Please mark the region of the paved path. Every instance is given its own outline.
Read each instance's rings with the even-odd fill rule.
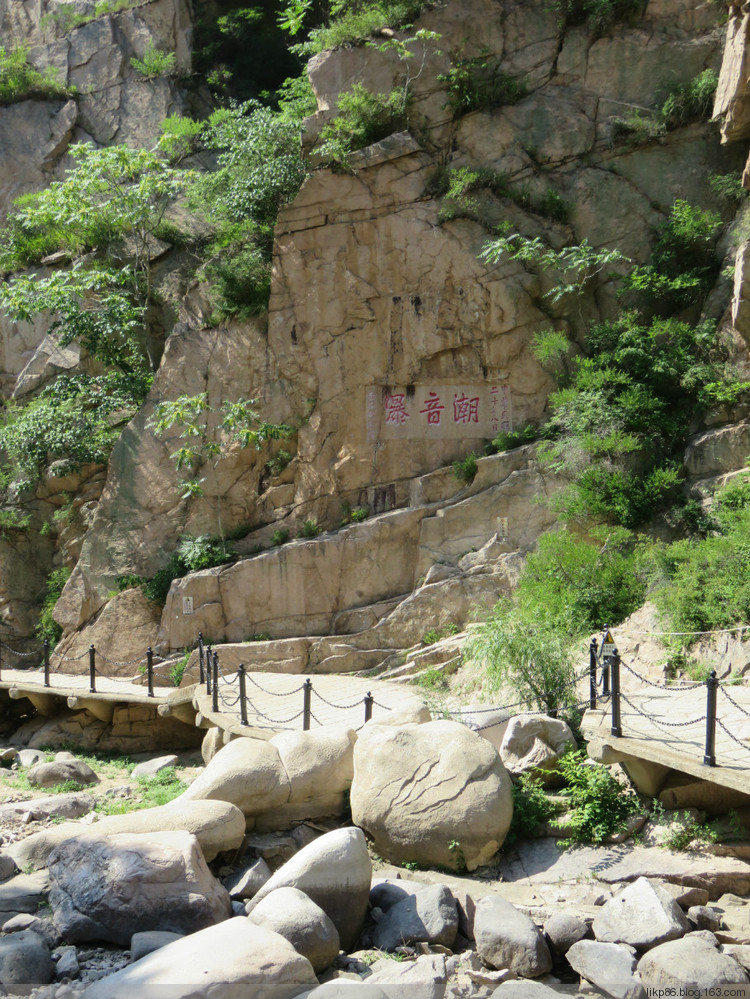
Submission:
[[[343,726],[359,729],[365,722],[365,696],[371,692],[373,697],[372,718],[376,720],[411,706],[417,707],[422,699],[404,685],[371,679],[363,679],[346,675],[246,673],[247,714],[249,727],[270,733],[286,730],[301,730],[303,726],[304,684],[309,679],[312,685],[310,729],[331,725]],[[218,705],[221,722],[212,709],[212,698],[204,693],[205,688],[196,689],[196,699],[201,715],[235,731],[240,731],[239,685],[236,673],[220,678]]]
[[[79,696],[93,697],[100,696],[104,699],[111,700],[113,695],[122,701],[163,700],[176,689],[172,683],[165,685],[156,678],[154,685],[154,698],[149,698],[145,680],[141,682],[141,678],[110,678],[98,674],[95,679],[96,692],[92,695],[89,690],[90,685],[88,671],[80,674],[66,674],[50,671],[50,688],[44,687],[44,675],[42,669],[22,670],[3,668],[0,674],[0,690],[37,693],[56,697]]]

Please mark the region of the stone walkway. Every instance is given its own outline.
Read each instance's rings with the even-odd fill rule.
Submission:
[[[312,683],[310,729],[331,725],[343,726],[359,729],[365,722],[365,696],[371,692],[373,697],[372,719],[383,718],[393,711],[400,711],[409,706],[417,707],[422,700],[402,685],[371,679],[362,679],[346,675],[253,673],[246,673],[246,695],[248,724],[256,729],[285,730],[301,730],[303,726],[304,684],[309,679]],[[230,674],[225,678],[221,678],[219,685],[219,713],[234,725],[240,722],[239,686],[236,674]],[[206,714],[208,698],[201,693],[199,699],[202,713]]]

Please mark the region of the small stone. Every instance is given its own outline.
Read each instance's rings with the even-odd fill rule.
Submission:
[[[687,911],[687,916],[692,925],[698,930],[707,930],[713,932],[721,928],[721,918],[719,913],[712,907],[705,905],[693,905]]]
[[[543,928],[553,952],[559,955],[564,955],[573,944],[586,937],[589,933],[589,927],[585,922],[573,914],[563,913],[556,913],[545,922]]]
[[[59,949],[59,956],[57,959],[55,969],[55,976],[60,980],[64,978],[72,979],[80,977],[80,968],[75,946],[67,946]]]
[[[139,763],[133,770],[131,776],[136,779],[139,778],[150,778],[155,776],[161,771],[167,768],[175,766],[178,760],[176,755],[170,754]]]
[[[182,938],[183,934],[154,930],[134,933],[131,938],[130,945],[130,962],[132,963],[170,943]]]

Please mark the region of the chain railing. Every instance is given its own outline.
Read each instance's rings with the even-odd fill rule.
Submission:
[[[597,654],[597,640],[593,638],[590,647],[590,690],[589,707],[595,709],[597,705],[597,669],[601,669],[603,675],[608,676],[611,687],[609,694],[609,707],[611,719],[611,735],[615,738],[623,737],[621,710],[623,702],[628,709],[662,731],[689,728],[705,723],[705,732],[703,764],[710,767],[718,766],[716,755],[716,734],[717,726],[735,743],[750,754],[750,744],[737,737],[717,714],[718,696],[720,692],[734,708],[750,719],[750,711],[737,702],[727,690],[727,685],[717,678],[716,670],[712,670],[705,681],[679,684],[656,683],[623,662],[617,649],[599,665]],[[645,711],[620,689],[621,667],[647,686],[668,692],[679,693],[704,687],[706,691],[705,712],[697,717],[676,721],[668,721],[652,712]],[[631,737],[636,739],[645,737],[635,732]]]

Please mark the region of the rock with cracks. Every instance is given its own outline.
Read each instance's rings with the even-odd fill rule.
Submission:
[[[511,782],[494,746],[464,726],[450,721],[435,721],[423,725],[397,727],[369,725],[362,731],[355,747],[351,803],[353,820],[373,838],[375,852],[394,863],[415,862],[423,865],[473,869],[489,860],[503,843],[512,818]]]

